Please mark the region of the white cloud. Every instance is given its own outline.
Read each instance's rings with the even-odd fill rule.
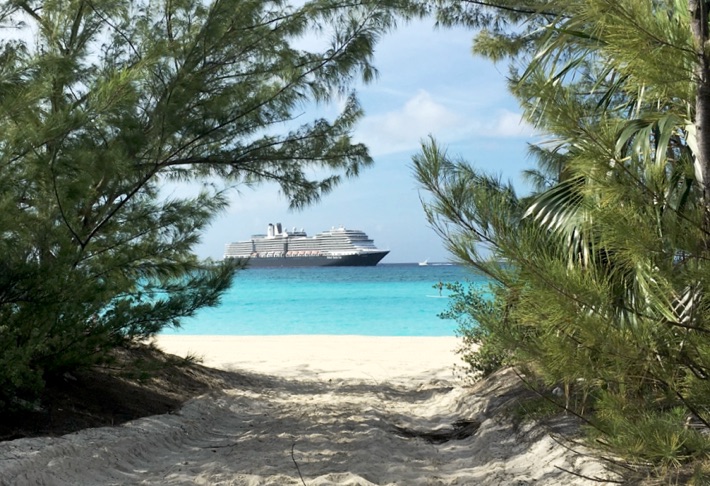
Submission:
[[[356,138],[369,146],[372,155],[380,155],[405,151],[416,150],[422,140],[431,134],[443,143],[447,143],[476,138],[528,138],[535,135],[533,127],[524,121],[521,115],[500,107],[495,108],[478,105],[472,106],[463,102],[457,103],[453,100],[440,101],[424,90],[420,90],[397,109],[381,114],[365,117],[357,129]],[[453,106],[460,109],[449,108]]]
[[[428,92],[420,90],[416,95],[408,100],[401,108],[382,114],[366,117],[361,123],[357,131],[357,139],[367,144],[370,148],[372,154],[377,155],[408,150],[418,147],[421,140],[429,134],[435,134],[449,130],[460,124],[462,120],[460,116],[433,100]]]
[[[485,133],[481,133],[482,136],[496,137],[497,138],[530,137],[534,135],[535,131],[533,127],[522,119],[522,115],[506,110],[500,110],[490,124],[486,128]]]

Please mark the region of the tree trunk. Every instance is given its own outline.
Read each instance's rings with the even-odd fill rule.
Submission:
[[[696,163],[698,168],[698,172],[702,177],[704,216],[703,220],[704,240],[704,249],[710,249],[710,57],[708,53],[708,3],[704,0],[688,0],[691,19],[691,27],[696,53],[695,81],[696,87],[695,118],[694,122],[696,130],[697,144]]]

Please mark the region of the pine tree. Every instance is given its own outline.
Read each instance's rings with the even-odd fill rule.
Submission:
[[[34,397],[48,377],[102,360],[107,350],[124,342],[146,338],[202,308],[216,304],[237,270],[238,263],[201,261],[192,253],[202,231],[228,204],[228,192],[238,186],[274,181],[295,208],[316,202],[345,178],[353,177],[372,162],[364,145],[351,141],[351,130],[362,113],[352,87],[355,80],[370,81],[376,74],[372,61],[375,42],[394,25],[396,2],[346,2],[314,0],[295,5],[279,0],[150,1],[104,0],[38,1],[4,1],[0,7],[5,36],[0,47],[0,375],[0,407]],[[337,117],[304,120],[303,112],[338,98],[347,99]],[[188,183],[201,188],[194,197],[169,196],[163,188],[172,183]],[[319,35],[320,49],[296,48],[305,35]]]
[[[511,187],[451,157],[430,142],[415,160],[417,178],[434,197],[426,212],[455,256],[489,274],[496,282],[493,304],[460,305],[456,312],[479,320],[479,340],[493,342],[495,355],[527,369],[549,385],[560,384],[576,399],[578,413],[587,412],[601,442],[633,459],[665,466],[706,458],[710,444],[699,430],[710,428],[710,353],[707,191],[704,104],[708,102],[705,46],[708,24],[704,2],[621,0],[589,0],[559,4],[558,15],[522,49],[510,50],[506,38],[483,35],[480,51],[514,54],[516,69],[511,70],[511,88],[525,110],[526,117],[547,139],[531,149],[542,167],[531,172],[537,188],[529,197],[518,197]]]

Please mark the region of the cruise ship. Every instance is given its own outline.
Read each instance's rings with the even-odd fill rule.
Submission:
[[[348,229],[341,227],[319,233],[310,238],[303,229],[298,230],[294,227],[291,231],[283,230],[281,223],[267,225],[267,234],[253,235],[250,240],[226,244],[224,258],[249,259],[249,267],[299,267],[322,266],[373,266],[380,262],[389,252],[388,250],[378,250],[374,243],[363,231]]]

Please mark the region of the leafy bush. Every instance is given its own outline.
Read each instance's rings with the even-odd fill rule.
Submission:
[[[505,298],[492,298],[491,294],[503,294],[504,289],[492,285],[488,286],[488,290],[478,286],[458,282],[446,284],[446,289],[450,291],[450,301],[448,309],[438,316],[443,319],[453,319],[459,324],[456,333],[462,340],[461,345],[457,352],[461,355],[462,360],[470,367],[467,371],[473,379],[484,378],[502,367],[515,362],[513,358],[513,350],[506,344],[515,331],[506,325],[510,323],[505,319]],[[505,334],[497,332],[504,326],[508,327]]]

